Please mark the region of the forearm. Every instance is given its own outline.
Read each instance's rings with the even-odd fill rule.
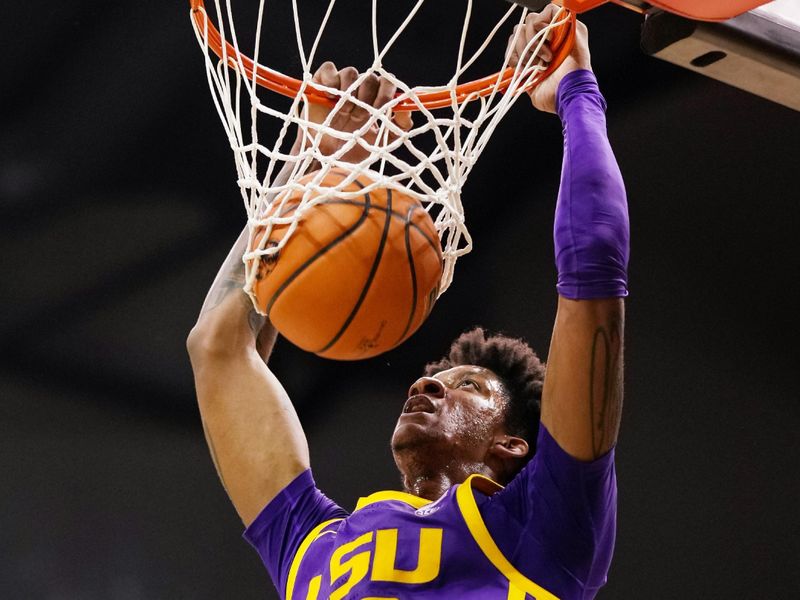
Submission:
[[[245,268],[242,258],[247,248],[249,237],[248,227],[245,227],[231,249],[216,276],[201,308],[197,323],[190,336],[189,342],[190,346],[205,346],[207,351],[230,352],[254,348],[266,363],[277,337],[277,332],[267,319],[258,313],[243,290],[245,282]],[[293,166],[290,162],[285,164],[274,180],[275,187],[284,184],[292,174]],[[295,142],[292,152],[298,153],[300,145],[300,136]]]
[[[554,236],[558,277],[558,291],[561,296],[572,299],[590,299],[627,296],[627,268],[629,248],[629,229],[626,194],[621,173],[606,134],[605,103],[591,71],[577,70],[565,76],[559,88],[557,108],[564,129],[564,154],[561,181],[554,222]]]
[[[226,351],[255,349],[257,340],[261,337],[263,328],[267,330],[264,336],[268,339],[272,337],[272,328],[264,317],[258,314],[243,289],[245,281],[245,271],[242,256],[246,249],[249,229],[245,228],[235,242],[217,274],[203,303],[197,322],[190,336],[190,344],[203,345],[206,351],[226,352]],[[271,348],[266,348],[268,354]]]

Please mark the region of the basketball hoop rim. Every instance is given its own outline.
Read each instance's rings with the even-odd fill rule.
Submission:
[[[302,88],[309,102],[333,107],[335,103],[323,90],[310,83],[304,85],[302,81],[265,66],[240,53],[226,40],[224,52],[220,32],[207,16],[203,0],[190,0],[191,16],[202,39],[221,60],[225,54],[229,68],[238,68],[241,61],[246,77],[262,87],[294,99]],[[509,67],[504,70],[482,78],[460,84],[453,89],[420,93],[416,95],[418,100],[405,99],[392,108],[396,112],[409,112],[424,109],[432,110],[451,106],[469,100],[490,95],[496,91],[505,91],[511,84],[516,69]],[[539,72],[524,89],[530,90],[547,77],[560,66],[572,50],[575,40],[576,16],[574,11],[566,9],[568,18],[565,23],[556,28],[551,45],[553,59],[545,70]]]

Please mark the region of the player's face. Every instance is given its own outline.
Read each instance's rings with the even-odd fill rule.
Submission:
[[[392,438],[392,446],[398,466],[402,467],[398,454],[406,450],[425,447],[426,452],[439,452],[444,459],[483,462],[493,434],[503,425],[508,402],[506,390],[497,376],[490,370],[478,366],[462,365],[436,374],[432,377],[422,377],[411,386]]]

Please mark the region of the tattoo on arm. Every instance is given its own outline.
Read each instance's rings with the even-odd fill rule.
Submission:
[[[272,327],[268,326],[268,319],[257,312],[250,299],[243,290],[246,278],[244,264],[242,259],[248,240],[248,230],[245,229],[230,251],[207,295],[200,312],[200,319],[208,313],[216,309],[228,300],[230,296],[235,296],[228,303],[228,307],[240,316],[242,323],[246,322],[256,344],[256,349],[265,364],[275,342],[276,333]]]
[[[235,277],[229,277],[220,282],[218,285],[213,286],[209,293],[208,298],[201,312],[201,315],[219,306],[226,297],[232,292],[241,289],[243,285],[243,281]]]
[[[248,324],[257,340],[266,322],[266,318],[259,315],[253,310],[250,301],[242,291],[246,281],[245,269],[242,257],[248,246],[249,238],[249,229],[245,227],[231,249],[207,295],[200,312],[200,317],[221,305],[226,298],[236,292],[249,309],[247,313]],[[273,185],[282,185],[288,181],[293,171],[293,163],[290,161],[285,163],[281,171],[275,178]],[[293,153],[300,152],[299,137],[293,149]]]
[[[620,360],[622,351],[621,346],[620,326],[612,322],[608,328],[601,326],[596,329],[592,342],[589,385],[590,422],[593,455],[595,459],[601,456],[610,446],[616,438],[622,401],[622,393]]]
[[[248,239],[247,230],[245,229],[235,243],[220,269],[218,274],[208,293],[201,309],[200,316],[220,306],[230,294],[237,293],[244,296],[241,292],[245,282],[245,270],[242,258]]]

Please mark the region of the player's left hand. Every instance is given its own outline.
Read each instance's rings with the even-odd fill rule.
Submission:
[[[358,87],[354,95],[360,102],[376,108],[382,107],[395,96],[396,86],[387,78],[369,74]],[[347,90],[360,75],[354,67],[349,67],[339,70],[333,62],[328,61],[322,64],[313,77],[314,83],[338,90]],[[346,101],[330,120],[330,127],[345,132],[353,132],[362,128],[369,117],[369,111],[351,101]],[[343,146],[345,142],[330,135],[322,136],[319,148],[324,155],[333,154]],[[309,107],[309,119],[316,123],[321,123],[327,119],[332,109],[328,106],[312,103]],[[360,162],[370,154],[367,150],[357,144],[341,158],[349,162]],[[409,112],[398,112],[393,115],[393,122],[405,131],[411,129],[413,122]],[[373,145],[377,138],[379,129],[378,124],[374,124],[363,134],[363,139]],[[340,97],[332,93],[328,96],[334,101],[338,101]]]
[[[588,29],[582,22],[577,21],[574,47],[564,61],[553,73],[530,91],[529,95],[534,106],[541,111],[556,113],[556,96],[559,83],[567,73],[580,69],[591,70],[591,59],[588,43]],[[562,8],[554,4],[549,4],[539,13],[532,12],[527,16],[524,24],[515,26],[514,32],[509,40],[507,51],[510,65],[514,66],[529,59],[529,54],[525,54],[525,49],[532,38],[550,24]],[[547,66],[554,56],[548,38],[541,49],[538,56],[539,64]]]

